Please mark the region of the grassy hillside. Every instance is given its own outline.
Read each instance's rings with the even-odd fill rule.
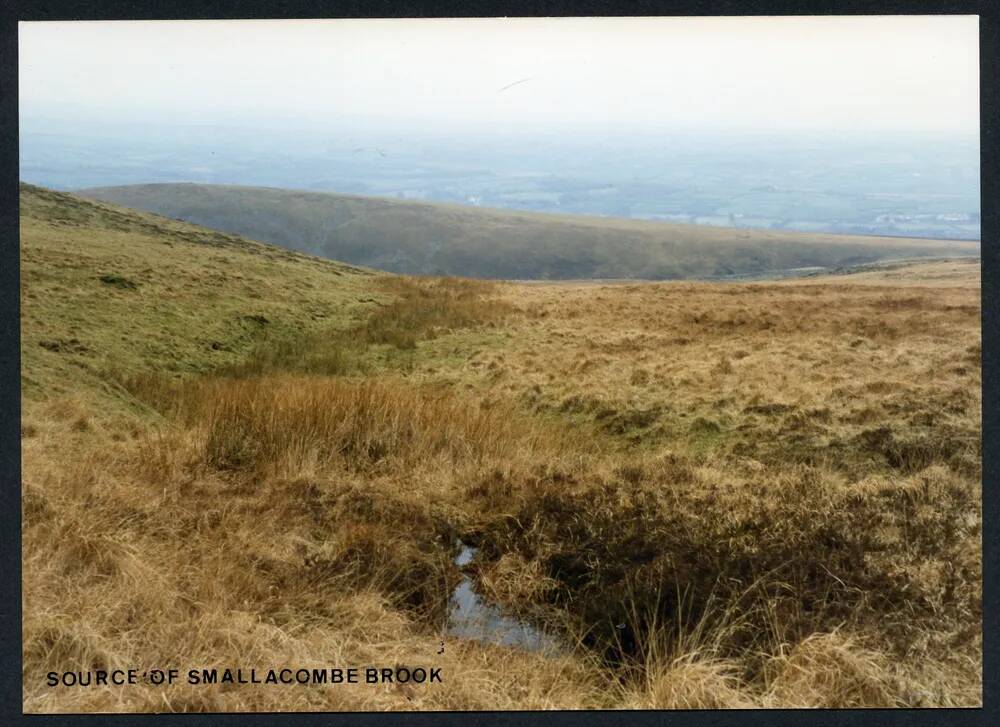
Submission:
[[[502,279],[548,279],[621,278],[660,279],[701,278],[812,266],[835,267],[886,258],[978,254],[978,243],[725,229],[597,217],[566,216],[275,189],[193,184],[153,184],[83,190],[81,194],[235,233],[317,255],[401,273],[469,276]]]
[[[371,289],[374,272],[307,256],[222,233],[33,186],[21,184],[22,378],[25,396],[33,398],[113,387],[111,375],[133,373],[153,367],[172,372],[207,371],[242,359],[258,339],[329,326],[345,327],[383,295]]]
[[[976,262],[910,264],[850,275],[772,283],[515,283],[378,274],[70,195],[22,186],[22,380],[23,704],[26,712],[439,710],[490,709],[973,706],[982,704],[980,296]],[[442,668],[441,684],[210,685],[50,687],[46,672],[89,669],[322,668],[366,666]],[[449,630],[449,597],[463,577],[504,614],[549,631],[564,648],[548,653],[461,638]],[[478,548],[470,564],[458,567],[459,542]]]

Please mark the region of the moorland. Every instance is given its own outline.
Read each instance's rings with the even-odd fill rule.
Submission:
[[[588,215],[553,214],[295,190],[187,183],[135,185],[81,190],[84,196],[147,211],[331,259],[403,274],[466,276],[491,279],[639,279],[656,280],[758,275],[809,267],[836,268],[888,259],[979,255],[979,242],[729,228]]]
[[[21,185],[22,486],[24,708],[26,712],[975,706],[982,704],[980,282],[976,258],[898,263],[858,273],[751,282],[514,282],[391,274],[244,239],[240,236],[39,187]],[[274,687],[178,685],[55,689],[45,686],[46,672],[104,668],[321,667],[367,665],[442,666],[444,683]],[[566,648],[552,654],[448,636],[449,596],[465,572],[490,603],[555,635]],[[453,562],[463,543],[477,548],[463,569]]]

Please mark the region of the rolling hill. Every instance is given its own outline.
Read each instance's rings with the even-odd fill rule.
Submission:
[[[885,259],[979,255],[979,243],[890,237],[869,237],[707,227],[623,219],[546,214],[280,189],[182,183],[93,188],[79,191],[83,196],[136,208],[320,256],[399,273],[450,275],[503,279],[684,279],[756,274],[811,266],[833,268]]]
[[[209,370],[241,360],[262,335],[347,325],[355,313],[371,308],[380,295],[371,284],[378,274],[222,233],[22,183],[20,191],[22,310],[22,381],[25,397],[35,399],[69,392],[108,395],[115,373],[128,374],[154,369],[190,373]]]

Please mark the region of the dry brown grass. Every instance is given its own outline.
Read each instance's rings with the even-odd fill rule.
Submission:
[[[143,435],[139,440],[91,450],[89,440],[79,446],[91,455],[69,468],[57,455],[79,409],[75,404],[50,407],[65,419],[25,440],[25,707],[28,711],[321,709],[328,710],[545,708],[600,705],[600,676],[585,662],[566,657],[556,659],[448,639],[443,656],[436,624],[457,576],[451,561],[456,505],[443,495],[455,468],[446,462],[476,450],[494,464],[513,453],[495,435],[511,429],[483,427],[492,415],[398,387],[288,378],[280,380],[199,382],[196,392],[217,396],[212,405],[183,412],[194,426]],[[188,667],[239,665],[254,667],[357,665],[443,666],[446,686],[310,688],[263,690],[192,687],[101,688],[57,693],[39,685],[46,671],[161,665]],[[241,426],[241,435],[273,437],[273,455],[285,465],[267,467],[261,449],[251,468],[232,471],[211,442],[228,426]],[[329,452],[329,461],[306,454],[324,422],[337,423],[344,414],[371,435],[340,439],[347,447]],[[283,414],[302,414],[310,403],[325,409],[334,400],[341,409],[278,436]],[[452,414],[454,421],[446,432],[413,424],[413,414],[429,425],[431,412]],[[229,418],[235,396],[254,407],[249,420]],[[315,396],[289,401],[282,395],[313,386]],[[385,447],[382,460],[371,460],[373,442]],[[424,455],[434,461],[412,466]]]
[[[448,709],[627,707],[666,709],[767,707],[948,706],[981,704],[981,538],[978,290],[968,285],[835,284],[482,286],[472,283],[422,281],[402,284],[396,300],[353,328],[369,338],[358,350],[369,368],[306,373],[294,363],[316,347],[307,344],[243,371],[174,380],[155,372],[127,380],[133,396],[161,414],[110,414],[84,396],[28,401],[22,423],[24,547],[24,702],[26,711]],[[106,666],[309,666],[368,664],[443,665],[446,683],[432,687],[154,688],[51,690],[42,686],[45,671]],[[546,622],[576,648],[557,657],[447,638],[441,655],[440,619],[458,574],[453,562],[456,536],[480,547],[474,567],[482,592],[511,611]],[[409,344],[391,331],[414,331],[412,368],[388,370],[368,350]]]
[[[644,709],[673,710],[688,709],[743,709],[757,706],[744,685],[740,683],[738,665],[718,660],[700,658],[695,654],[688,654],[675,660],[665,667],[653,669],[647,672],[643,691],[625,698],[629,707]]]
[[[775,672],[767,699],[773,704],[798,708],[864,708],[901,706],[891,668],[886,655],[863,648],[852,639],[837,633],[813,634],[794,646],[789,653],[775,658],[770,666]]]
[[[401,380],[347,380],[324,377],[276,376],[241,379],[223,378],[203,379],[171,385],[145,379],[132,390],[137,396],[206,431],[204,458],[207,465],[223,470],[298,472],[304,467],[342,466],[367,472],[383,463],[386,467],[405,468],[436,459],[472,465],[518,457],[524,449],[536,449],[538,438],[551,437],[550,433],[519,418],[513,404],[456,398],[447,391],[415,388]]]

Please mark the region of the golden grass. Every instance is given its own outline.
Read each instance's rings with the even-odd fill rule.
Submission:
[[[526,450],[536,449],[540,438],[552,439],[552,434],[517,417],[517,408],[510,402],[495,403],[457,398],[446,391],[414,387],[399,379],[355,380],[290,375],[241,379],[218,378],[176,383],[145,379],[136,382],[133,391],[139,398],[205,430],[204,461],[219,470],[277,467],[279,472],[296,472],[307,463],[315,467],[339,466],[368,470],[383,463],[396,468],[416,467],[420,462],[441,459],[451,464],[478,464],[517,458]]]
[[[884,649],[941,649],[978,617],[977,554],[963,545],[978,523],[977,493],[943,467],[900,480],[868,479],[854,484],[807,469],[778,481],[753,468],[721,488],[714,470],[675,457],[565,456],[562,438],[541,436],[506,412],[477,409],[473,399],[376,383],[287,376],[278,378],[197,380],[178,388],[172,416],[183,428],[89,455],[67,471],[29,456],[51,442],[49,434],[26,439],[26,470],[45,477],[25,482],[26,542],[48,545],[27,568],[26,674],[161,659],[177,663],[321,663],[323,652],[263,636],[268,630],[331,630],[353,647],[343,659],[386,658],[348,634],[382,634],[380,643],[438,664],[436,628],[456,577],[450,559],[454,535],[477,539],[488,560],[485,591],[498,601],[525,611],[541,606],[579,640],[578,652],[559,661],[537,655],[503,656],[473,672],[465,661],[451,662],[457,691],[423,691],[418,705],[398,695],[393,707],[482,708],[485,703],[468,681],[474,673],[491,696],[512,668],[547,674],[558,667],[577,682],[550,682],[559,699],[494,702],[491,706],[703,708],[906,704],[912,689],[885,670],[890,656],[820,638],[843,623],[875,634]],[[250,691],[236,703],[210,692],[178,689],[177,708],[253,709],[279,706]],[[153,695],[95,693],[79,708],[150,709]],[[280,702],[280,708],[377,708],[377,692],[360,692],[354,702]],[[224,636],[229,618],[214,610],[245,612],[250,632],[236,641]],[[595,696],[623,679],[626,686],[610,704]],[[385,611],[355,611],[358,599],[379,598]],[[57,407],[71,433],[77,410]],[[200,637],[178,642],[178,621]],[[451,645],[464,655],[485,648]],[[68,611],[48,613],[55,602]]]
[[[446,654],[438,655],[441,638],[434,627],[456,577],[451,561],[450,503],[434,496],[436,468],[421,475],[427,484],[401,481],[396,473],[352,473],[347,469],[298,462],[298,476],[242,473],[236,479],[210,465],[207,432],[197,429],[151,436],[105,450],[70,469],[57,461],[61,432],[41,433],[25,441],[25,707],[27,711],[333,709],[478,709],[596,705],[600,698],[598,678],[586,664],[447,639]],[[431,665],[443,667],[446,685],[403,690],[390,686],[258,691],[180,686],[173,688],[94,689],[58,694],[38,684],[47,671],[159,664],[197,668],[238,664],[246,667],[361,665]],[[525,684],[520,677],[528,673],[544,675]]]
[[[771,667],[775,672],[767,699],[773,704],[801,708],[863,708],[900,706],[890,666],[885,655],[863,648],[850,638],[837,633],[811,635],[793,647],[789,654],[776,658]]]
[[[23,416],[24,709],[30,712],[482,709],[971,706],[981,704],[981,499],[979,294],[958,267],[938,274],[916,265],[912,285],[893,278],[749,285],[513,285],[444,280],[342,281],[365,315],[342,317],[247,339],[217,362],[167,310],[156,314],[111,296],[99,316],[71,323],[71,302],[52,308],[51,320],[120,370],[85,370],[48,392],[43,384],[77,369],[73,347],[32,353]],[[367,665],[443,666],[444,684],[257,688],[187,685],[50,689],[45,672],[97,668],[317,667]],[[553,656],[441,636],[442,620],[459,573],[453,562],[458,537],[479,547],[472,569],[480,592],[512,613],[549,625],[571,649]],[[165,313],[169,337],[199,359],[190,368],[167,366],[139,339]],[[299,309],[277,295],[263,314],[269,321]],[[65,239],[31,237],[39,256]],[[46,269],[39,261],[27,295]]]
[[[691,709],[742,709],[757,706],[747,693],[746,689],[740,682],[736,665],[722,661],[702,658],[695,654],[688,654],[678,658],[665,667],[652,670],[647,673],[643,691],[627,698],[628,707],[643,709],[672,710]]]

